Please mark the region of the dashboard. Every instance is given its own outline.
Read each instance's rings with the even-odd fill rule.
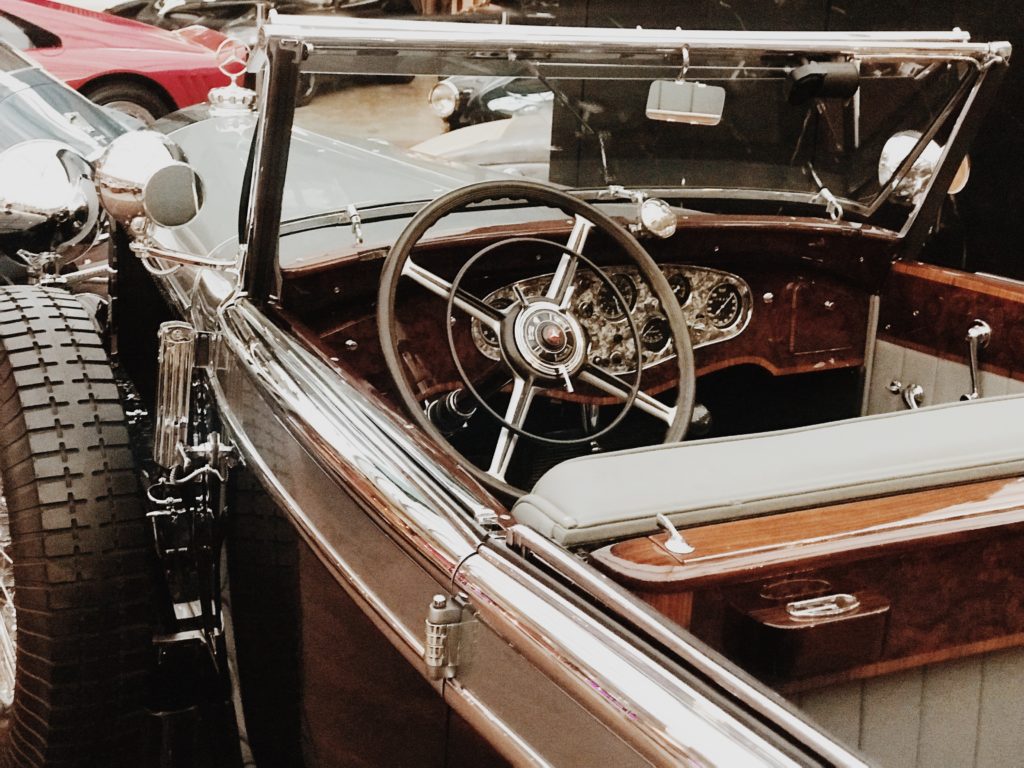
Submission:
[[[578,270],[574,282],[575,290],[571,301],[573,313],[584,329],[589,340],[588,360],[612,373],[622,375],[636,370],[638,337],[641,350],[643,368],[653,367],[674,357],[669,326],[658,300],[634,266],[603,267],[600,275],[588,268]],[[739,276],[718,269],[680,264],[660,264],[661,268],[684,315],[694,349],[737,337],[750,323],[753,304],[751,287]],[[528,298],[543,296],[553,276],[548,274],[527,278],[494,290],[483,301],[499,310],[515,304],[519,291]],[[500,358],[498,342],[492,333],[473,320],[472,336],[477,349],[486,357],[495,360]]]

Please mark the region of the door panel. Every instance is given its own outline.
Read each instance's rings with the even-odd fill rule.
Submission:
[[[917,262],[896,263],[881,299],[880,319],[868,400],[868,413],[883,413],[906,408],[901,395],[888,390],[893,380],[902,385],[918,384],[924,388],[924,405],[954,402],[971,390],[967,331],[977,319],[986,321],[992,328],[990,343],[979,351],[982,397],[1024,393],[1024,372],[1019,351],[1024,348],[1024,283],[988,276],[971,274]]]
[[[1024,649],[1017,648],[921,667],[863,681],[856,681],[797,696],[795,700],[808,714],[849,745],[859,749],[883,768],[993,768],[1018,764],[1024,751]]]

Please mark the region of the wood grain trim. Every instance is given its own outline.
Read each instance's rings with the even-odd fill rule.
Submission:
[[[596,550],[591,555],[596,566],[634,588],[650,591],[678,591],[781,568],[797,568],[825,562],[831,564],[864,556],[865,551],[908,545],[926,539],[970,534],[996,527],[1024,522],[1024,478],[1011,478],[885,497],[686,529],[683,533],[696,552],[684,557],[669,552],[664,546],[667,534],[635,538]]]
[[[1019,352],[1024,346],[1024,283],[962,272],[916,262],[902,262],[894,266],[882,298],[879,331],[880,339],[920,352],[967,365],[968,349],[965,338],[967,330],[976,318],[984,320],[992,327],[991,342],[980,354],[981,369],[998,375],[1024,381],[1024,360]]]

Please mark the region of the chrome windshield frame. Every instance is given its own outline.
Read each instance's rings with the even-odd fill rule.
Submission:
[[[360,72],[393,71],[400,57],[402,72],[435,71],[441,63],[450,71],[478,72],[484,68],[493,75],[531,75],[541,68],[554,73],[580,72],[585,65],[588,76],[598,76],[609,67],[618,67],[624,76],[635,77],[646,68],[651,71],[681,66],[685,54],[694,69],[708,63],[710,56],[757,53],[826,56],[865,61],[905,57],[973,61],[978,69],[943,152],[941,172],[936,174],[924,200],[917,206],[900,233],[913,251],[923,243],[928,228],[921,224],[942,203],[942,180],[950,180],[980,122],[981,107],[989,102],[1012,49],[1008,42],[974,43],[967,32],[726,32],[718,31],[551,27],[296,16],[271,13],[259,36],[261,104],[245,226],[243,273],[246,292],[259,304],[275,301],[279,293],[278,246],[283,185],[295,107],[293,95],[300,71]],[[877,208],[879,204],[849,208],[866,214]],[[621,59],[631,64],[623,70]]]

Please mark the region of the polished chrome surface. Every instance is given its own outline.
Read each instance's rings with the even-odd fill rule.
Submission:
[[[991,326],[983,320],[975,318],[965,337],[968,344],[968,351],[971,381],[971,391],[962,396],[960,400],[974,400],[982,396],[980,390],[981,381],[979,363],[979,350],[986,347],[991,339],[992,331]]]
[[[712,756],[721,764],[786,764],[786,760],[724,715],[710,729],[704,701],[626,640],[580,615],[576,608],[537,586],[523,573],[512,573],[506,563],[496,569],[475,554],[484,534],[467,523],[478,503],[468,487],[442,470],[401,424],[384,415],[360,393],[242,300],[223,310],[224,340],[234,354],[233,365],[241,365],[257,386],[257,392],[230,394],[222,388],[235,375],[230,367],[217,375],[218,399],[224,398],[233,435],[253,431],[252,417],[240,412],[254,405],[254,394],[266,399],[285,432],[305,447],[305,459],[298,462],[266,453],[282,451],[286,438],[273,438],[273,447],[236,438],[252,465],[271,485],[307,535],[321,549],[321,557],[362,602],[407,658],[422,658],[423,602],[415,613],[409,595],[383,597],[381,584],[371,586],[372,571],[352,567],[353,549],[340,550],[327,527],[334,524],[294,496],[302,492],[324,497],[324,484],[307,475],[288,479],[298,463],[312,461],[332,484],[364,499],[366,520],[375,519],[436,572],[439,580],[452,579],[468,594],[472,609],[498,629],[506,644],[527,649],[530,660],[631,744],[639,727],[655,762],[664,764],[682,754]],[[624,718],[621,700],[597,694],[596,683],[603,689],[647,702],[636,710],[638,719]],[[493,717],[494,703],[487,701],[481,719]],[[337,499],[322,501],[328,516],[333,502],[337,518]],[[556,638],[555,645],[537,644],[538,638]],[[524,591],[542,594],[542,599],[525,599]],[[261,415],[260,429],[275,426]],[[346,528],[359,520],[347,515]],[[591,672],[580,676],[580,663]]]
[[[694,547],[688,543],[676,528],[669,518],[659,512],[656,516],[656,520],[659,526],[663,528],[669,535],[668,539],[663,543],[666,549],[675,554],[690,554],[695,551]]]
[[[685,47],[692,57],[707,50],[721,51],[840,53],[850,56],[934,54],[945,55],[982,56],[1001,52],[1006,44],[970,44],[968,34],[959,30],[931,32],[766,32],[651,29],[544,27],[543,37],[536,27],[517,25],[484,25],[453,22],[431,22],[428,28],[415,22],[327,17],[293,16],[271,12],[268,24],[261,30],[261,39],[269,44],[282,40],[299,39],[309,42],[313,67],[319,54],[329,53],[332,46],[355,50],[389,45],[392,50],[405,51],[507,49],[509,61],[538,54],[582,56],[589,54],[669,54],[680,56]]]
[[[239,81],[245,73],[250,52],[248,46],[229,37],[222,42],[215,53],[218,67],[222,73],[231,80],[230,85],[211,89],[207,99],[211,105],[210,114],[215,117],[243,115],[256,109],[257,95],[254,90],[242,87]]]
[[[101,201],[108,214],[121,223],[127,223],[136,217],[148,215],[145,202],[146,187],[158,172],[169,166],[186,160],[179,148],[166,136],[155,131],[145,130],[123,134],[110,143],[96,163],[95,175]]]
[[[5,499],[0,495],[0,601],[0,678],[0,714],[13,703],[16,679],[17,619],[14,601],[14,593],[15,589],[13,561],[8,551],[11,546],[10,523]]]
[[[920,384],[912,383],[908,383],[899,390],[906,407],[912,410],[920,408],[924,400],[925,394],[925,390]]]
[[[688,265],[660,264],[660,268],[669,282],[685,280],[688,287],[686,297],[680,297],[683,313],[690,330],[694,349],[728,340],[742,333],[749,324],[753,309],[753,296],[748,284],[741,277],[719,270]],[[571,298],[572,315],[583,329],[589,342],[587,360],[615,375],[631,373],[636,369],[636,347],[625,314],[610,312],[601,307],[608,304],[606,284],[588,268],[577,269],[571,281],[575,288]],[[630,310],[634,324],[641,336],[643,369],[655,366],[675,358],[670,338],[666,335],[660,343],[655,343],[653,328],[664,315],[659,303],[635,266],[606,267],[601,271],[610,279],[628,280],[636,294]],[[483,303],[495,307],[509,306],[517,300],[517,289],[528,298],[543,296],[552,280],[551,273],[524,279],[493,291],[483,299]],[[714,291],[728,285],[737,292],[738,304],[734,320],[719,328],[708,305]],[[476,348],[489,359],[499,360],[500,354],[495,331],[485,328],[474,314],[471,329]]]
[[[616,615],[664,646],[685,664],[707,678],[781,731],[792,736],[829,764],[839,766],[865,766],[864,762],[807,721],[794,707],[725,660],[709,654],[662,615],[617,584],[534,530],[523,525],[514,525],[508,532],[507,542],[510,547],[531,553],[547,566],[579,587]]]
[[[92,180],[91,169],[84,159],[68,146],[57,141],[41,139],[19,143],[0,153],[0,234],[19,233],[51,227],[49,247],[56,251],[83,241],[95,231],[99,216],[99,203]]]
[[[159,367],[154,434],[153,457],[156,463],[167,470],[184,464],[185,458],[181,451],[188,443],[189,408],[195,355],[196,331],[189,323],[174,321],[161,324],[159,331]]]
[[[788,615],[796,621],[812,621],[816,619],[840,616],[856,611],[860,606],[860,601],[856,596],[846,593],[836,593],[787,603],[785,607]]]
[[[519,652],[580,703],[611,731],[619,734],[652,765],[778,766],[798,764],[727,712],[720,708],[659,658],[637,646],[635,642],[575,606],[524,573],[520,565],[484,547],[478,556],[469,559],[460,567],[455,585],[469,593],[480,621],[511,642]]]

